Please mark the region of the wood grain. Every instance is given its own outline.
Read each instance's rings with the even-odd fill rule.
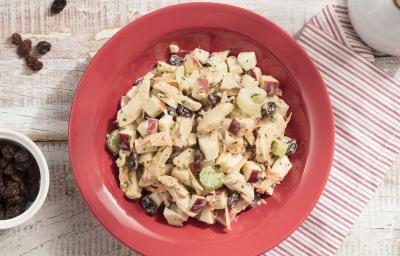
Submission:
[[[35,218],[28,223],[15,229],[0,232],[0,255],[137,255],[114,238],[101,226],[88,209],[76,187],[69,162],[66,142],[68,114],[76,86],[88,63],[103,43],[123,26],[138,17],[153,10],[176,3],[191,2],[186,0],[69,0],[67,8],[58,15],[50,15],[48,10],[52,0],[0,0],[0,126],[20,131],[38,141],[48,160],[51,173],[51,183],[49,195],[44,206]],[[375,196],[370,202],[339,250],[338,255],[400,255],[400,161],[398,161]],[[269,18],[278,24],[291,34],[295,34],[305,22],[331,0],[226,0],[217,2],[234,4],[251,10]],[[45,66],[43,70],[34,74],[26,68],[22,60],[16,56],[15,47],[8,42],[8,37],[15,31],[21,32],[25,38],[32,38],[34,42],[47,39],[53,46],[52,51],[41,59]],[[400,59],[377,53],[376,64],[391,75],[395,75],[400,65]]]

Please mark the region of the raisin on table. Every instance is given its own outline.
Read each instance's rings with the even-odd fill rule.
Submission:
[[[17,50],[17,54],[21,57],[25,57],[29,55],[31,51],[32,47],[32,41],[28,39],[25,40],[24,39],[18,47]]]
[[[65,0],[54,0],[54,2],[52,4],[50,9],[51,13],[56,14],[60,13],[66,6],[67,5],[67,1]]]
[[[19,45],[22,43],[22,38],[20,34],[18,33],[13,33],[11,37],[11,43],[18,46]]]
[[[44,54],[45,54],[51,50],[51,44],[49,42],[45,41],[40,41],[37,45],[36,47],[38,52],[39,53],[43,55]]]
[[[33,71],[38,71],[42,69],[43,67],[43,63],[39,61],[39,60],[34,57],[30,55],[27,55],[25,58],[26,63],[29,68]]]

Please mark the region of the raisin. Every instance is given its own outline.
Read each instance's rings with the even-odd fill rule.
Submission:
[[[18,47],[17,50],[17,54],[21,57],[25,57],[29,55],[31,51],[32,47],[32,41],[28,39],[25,40],[24,39]]]
[[[8,199],[20,194],[20,192],[19,185],[15,182],[9,181],[6,186],[4,191],[3,192],[3,197],[7,199]]]
[[[193,113],[192,111],[185,107],[180,104],[179,103],[176,109],[176,114],[177,112],[178,116],[188,117],[192,117]]]
[[[292,139],[288,144],[288,148],[286,154],[289,156],[293,155],[296,152],[297,148],[297,144],[296,140]]]
[[[140,200],[140,203],[142,207],[146,214],[152,216],[156,215],[157,211],[158,211],[158,207],[156,203],[151,199],[149,195],[145,195],[147,196],[143,196]]]
[[[172,54],[169,59],[169,63],[172,65],[176,66],[180,66],[182,64],[183,60],[184,59],[180,58],[177,54]]]
[[[18,33],[14,33],[13,35],[12,33],[11,39],[11,43],[15,45],[20,45],[22,42],[22,38],[20,34]]]
[[[138,167],[138,153],[137,155],[136,151],[132,151],[128,156],[126,160],[126,164],[128,169],[132,171],[136,170]]]
[[[220,97],[214,92],[208,95],[207,104],[209,108],[214,108],[220,101]]]
[[[276,113],[277,109],[277,104],[274,102],[269,102],[265,105],[264,105],[261,111],[262,116],[265,117],[271,117]]]
[[[196,149],[195,152],[194,163],[199,164],[205,159],[205,157],[203,153],[200,149]]]
[[[3,159],[5,158],[0,158],[0,170],[1,170],[5,169],[8,164],[7,160]]]
[[[15,175],[15,169],[13,164],[8,164],[6,168],[4,169],[3,174],[9,176]]]
[[[241,197],[239,193],[235,191],[232,191],[228,196],[228,206],[229,208],[233,208],[240,199]]]
[[[167,106],[167,113],[172,116],[174,121],[176,121],[176,118],[178,115],[175,109],[169,106]]]
[[[38,52],[38,53],[43,54],[45,54],[51,50],[51,44],[49,42],[45,41],[40,41],[37,45],[36,47]]]
[[[14,146],[10,145],[7,145],[2,148],[2,152],[1,152],[3,156],[4,159],[8,161],[12,160],[13,159],[16,152],[16,150]]]
[[[66,6],[67,5],[67,1],[65,0],[54,0],[54,2],[52,4],[50,9],[51,13],[56,14],[60,13]]]
[[[43,63],[39,61],[39,60],[34,57],[30,55],[27,55],[25,58],[26,63],[29,68],[33,71],[38,71],[42,69],[43,67]]]
[[[25,162],[29,161],[30,157],[30,153],[27,151],[23,149],[22,149],[18,151],[17,151],[14,157],[15,161],[20,162]]]
[[[8,199],[6,203],[7,207],[8,208],[14,205],[18,205],[17,204],[22,206],[26,206],[26,201],[24,197],[20,195],[17,195],[13,197]]]
[[[5,214],[7,219],[13,218],[21,214],[25,209],[26,208],[21,205],[18,204],[8,207]]]
[[[14,166],[15,170],[16,170],[20,172],[22,172],[26,170],[31,166],[31,162],[30,161],[26,161],[24,162],[16,162]]]
[[[239,122],[234,118],[231,122],[229,126],[228,131],[232,133],[234,135],[238,135],[240,131],[240,129],[241,127]]]
[[[4,220],[6,217],[5,213],[6,211],[6,210],[0,203],[0,220]]]

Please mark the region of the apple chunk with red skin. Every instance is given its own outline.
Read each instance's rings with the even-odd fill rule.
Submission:
[[[264,75],[261,78],[260,83],[260,87],[261,87],[267,92],[268,96],[272,96],[276,94],[278,91],[279,85],[279,81],[272,76],[268,76]]]

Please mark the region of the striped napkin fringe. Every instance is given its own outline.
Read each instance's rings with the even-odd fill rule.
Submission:
[[[327,86],[334,111],[336,142],[333,163],[330,176],[325,189],[317,204],[307,219],[297,230],[278,246],[267,253],[267,255],[334,255],[357,218],[382,181],[387,170],[389,170],[395,158],[400,152],[400,83],[372,64],[374,60],[372,49],[363,43],[357,35],[351,25],[347,11],[347,7],[338,5],[328,5],[317,15],[309,21],[297,38],[297,42],[304,48],[319,70]]]

